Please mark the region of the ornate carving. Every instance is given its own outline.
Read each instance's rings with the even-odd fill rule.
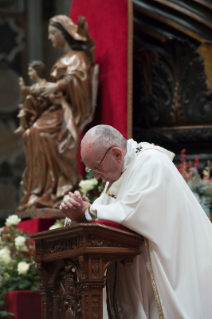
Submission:
[[[92,296],[92,317],[93,319],[97,319],[100,318],[100,297],[99,295],[96,295]]]
[[[39,257],[41,256],[42,250],[41,246],[41,242],[36,242],[36,256]]]
[[[76,236],[69,238],[65,238],[52,241],[46,242],[45,241],[44,248],[44,253],[46,254],[51,253],[68,250],[77,249],[77,236]]]
[[[38,272],[41,278],[40,292],[42,297],[42,319],[98,319],[102,319],[102,289],[105,287],[106,279],[103,275],[105,267],[114,261],[134,256],[140,252],[139,247],[142,237],[132,233],[105,226],[86,224],[78,224],[71,227],[55,231],[55,233],[49,232],[41,232],[31,236],[36,242],[41,243],[42,247],[41,261],[38,265]],[[83,236],[84,246],[89,236],[91,248],[80,249],[80,236]],[[45,253],[55,252],[59,249],[63,250],[68,248],[67,241],[70,249],[63,254],[57,253],[51,255],[51,260]],[[101,238],[102,235],[97,237],[97,241],[95,241],[95,230],[103,231],[107,238]],[[96,243],[107,246],[104,252],[101,246],[94,248]],[[127,253],[128,249],[122,249],[130,245],[130,256]],[[121,243],[123,239],[130,244]],[[77,247],[75,251],[71,250],[73,247]],[[111,241],[110,238],[115,238],[115,241]],[[114,249],[109,249],[110,245]]]
[[[60,283],[60,292],[59,290],[61,301],[62,301],[61,308],[61,319],[80,319],[81,317],[81,305],[79,293],[79,288],[77,280],[76,270],[72,266],[69,266],[65,267],[65,272],[63,276],[63,278]]]
[[[180,128],[182,127],[176,128],[178,127],[167,129],[169,128],[163,129],[158,129],[140,130],[139,133],[135,134],[135,139],[139,139],[141,138],[144,140],[148,140],[148,142],[153,143],[160,144],[164,145],[164,143],[176,143],[199,142],[211,142],[212,138],[212,126],[206,126],[202,127],[198,126],[200,127]]]
[[[87,291],[85,290],[99,289],[103,289],[105,286],[105,280],[101,283],[90,283],[82,284],[81,286],[82,290]]]
[[[170,114],[171,119],[171,123],[180,123],[184,122],[185,119],[184,118],[183,112],[180,99],[181,97],[180,86],[178,81],[177,81],[175,86],[173,99],[171,108],[172,110]]]
[[[142,63],[142,52],[139,61],[142,70],[140,75],[137,73],[138,81],[142,82],[137,89],[134,108],[134,124],[136,128],[145,127],[187,125],[205,124],[210,123],[212,114],[211,101],[207,101],[207,93],[206,82],[204,72],[204,65],[202,57],[197,52],[197,47],[186,40],[174,39],[160,45],[159,42],[157,45],[150,48],[148,44],[143,44],[147,47],[143,51],[149,50],[154,54],[155,58],[150,65]],[[146,75],[150,72],[153,74],[149,80],[148,86],[152,88],[151,93],[147,90],[144,84]]]
[[[45,265],[42,265],[42,263],[37,263],[37,271],[40,278],[41,278],[40,287],[39,289],[40,291],[44,289],[45,279]]]
[[[83,240],[83,236],[80,235],[79,238],[79,248],[83,248],[83,244],[84,244]]]
[[[99,258],[92,258],[91,261],[91,277],[94,278],[98,278],[99,276]]]
[[[88,268],[87,262],[87,258],[84,256],[79,256],[78,260],[80,273],[79,274],[81,280],[83,280],[87,279],[87,266]]]
[[[85,310],[86,314],[85,312],[86,318],[87,319],[89,319],[89,297],[87,294],[85,297]]]
[[[60,319],[60,314],[61,310],[60,305],[60,297],[58,292],[57,294],[56,290],[53,295],[53,319]]]
[[[62,261],[57,264],[58,265],[53,264],[49,266],[48,267],[47,273],[48,279],[48,283],[52,284],[54,283],[57,276],[59,272],[63,267],[64,269],[65,263],[66,262]]]
[[[134,247],[131,244],[120,242],[114,240],[102,238],[92,235],[88,235],[87,240],[87,246],[90,247],[100,247],[98,246],[107,247],[122,247],[127,248]]]

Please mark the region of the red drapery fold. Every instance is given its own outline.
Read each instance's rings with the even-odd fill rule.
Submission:
[[[98,124],[105,124],[113,126],[122,133],[124,137],[129,137],[129,130],[127,126],[128,118],[129,85],[128,81],[129,65],[129,50],[128,46],[129,42],[129,26],[132,21],[128,21],[129,14],[128,9],[130,0],[82,0],[73,0],[70,13],[70,16],[76,24],[79,16],[84,16],[88,24],[88,29],[91,36],[94,40],[96,44],[95,59],[95,63],[99,64],[100,71],[98,97],[98,101],[94,120],[91,126]],[[79,169],[81,173],[83,172],[81,164],[79,160]]]
[[[5,299],[5,303],[4,308],[9,312],[14,314],[14,318],[13,316],[8,316],[8,319],[41,319],[41,297],[39,292],[37,291],[24,290],[20,291],[12,291],[7,293]]]
[[[48,230],[50,226],[52,226],[58,218],[35,218],[30,220],[24,221],[19,223],[17,227],[24,232],[28,232],[30,234],[42,231]]]

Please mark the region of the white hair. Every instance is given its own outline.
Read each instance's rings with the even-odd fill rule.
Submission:
[[[113,146],[117,146],[123,149],[126,149],[127,141],[120,132],[111,126],[107,125],[97,125],[92,128],[86,133],[81,142],[81,146],[86,142],[87,138],[91,137],[91,143],[95,145],[94,146],[95,149],[100,148],[104,148],[106,149]]]

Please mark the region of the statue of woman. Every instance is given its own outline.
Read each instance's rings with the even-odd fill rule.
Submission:
[[[84,18],[80,17],[77,26],[68,16],[59,15],[50,19],[49,28],[49,38],[52,42],[53,47],[62,49],[64,54],[55,64],[51,71],[52,82],[47,82],[34,89],[34,95],[51,100],[47,109],[43,111],[33,124],[23,133],[25,157],[26,157],[26,168],[22,178],[22,184],[24,192],[24,197],[18,210],[19,211],[35,207],[58,207],[64,195],[77,187],[80,177],[77,168],[78,137],[81,130],[92,120],[94,111],[94,97],[92,93],[92,80],[95,74],[94,59],[94,53],[95,45],[88,33],[87,24]]]

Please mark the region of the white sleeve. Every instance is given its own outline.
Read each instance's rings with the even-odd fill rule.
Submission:
[[[93,220],[89,213],[88,208],[85,212],[85,217],[87,221],[92,221]]]

